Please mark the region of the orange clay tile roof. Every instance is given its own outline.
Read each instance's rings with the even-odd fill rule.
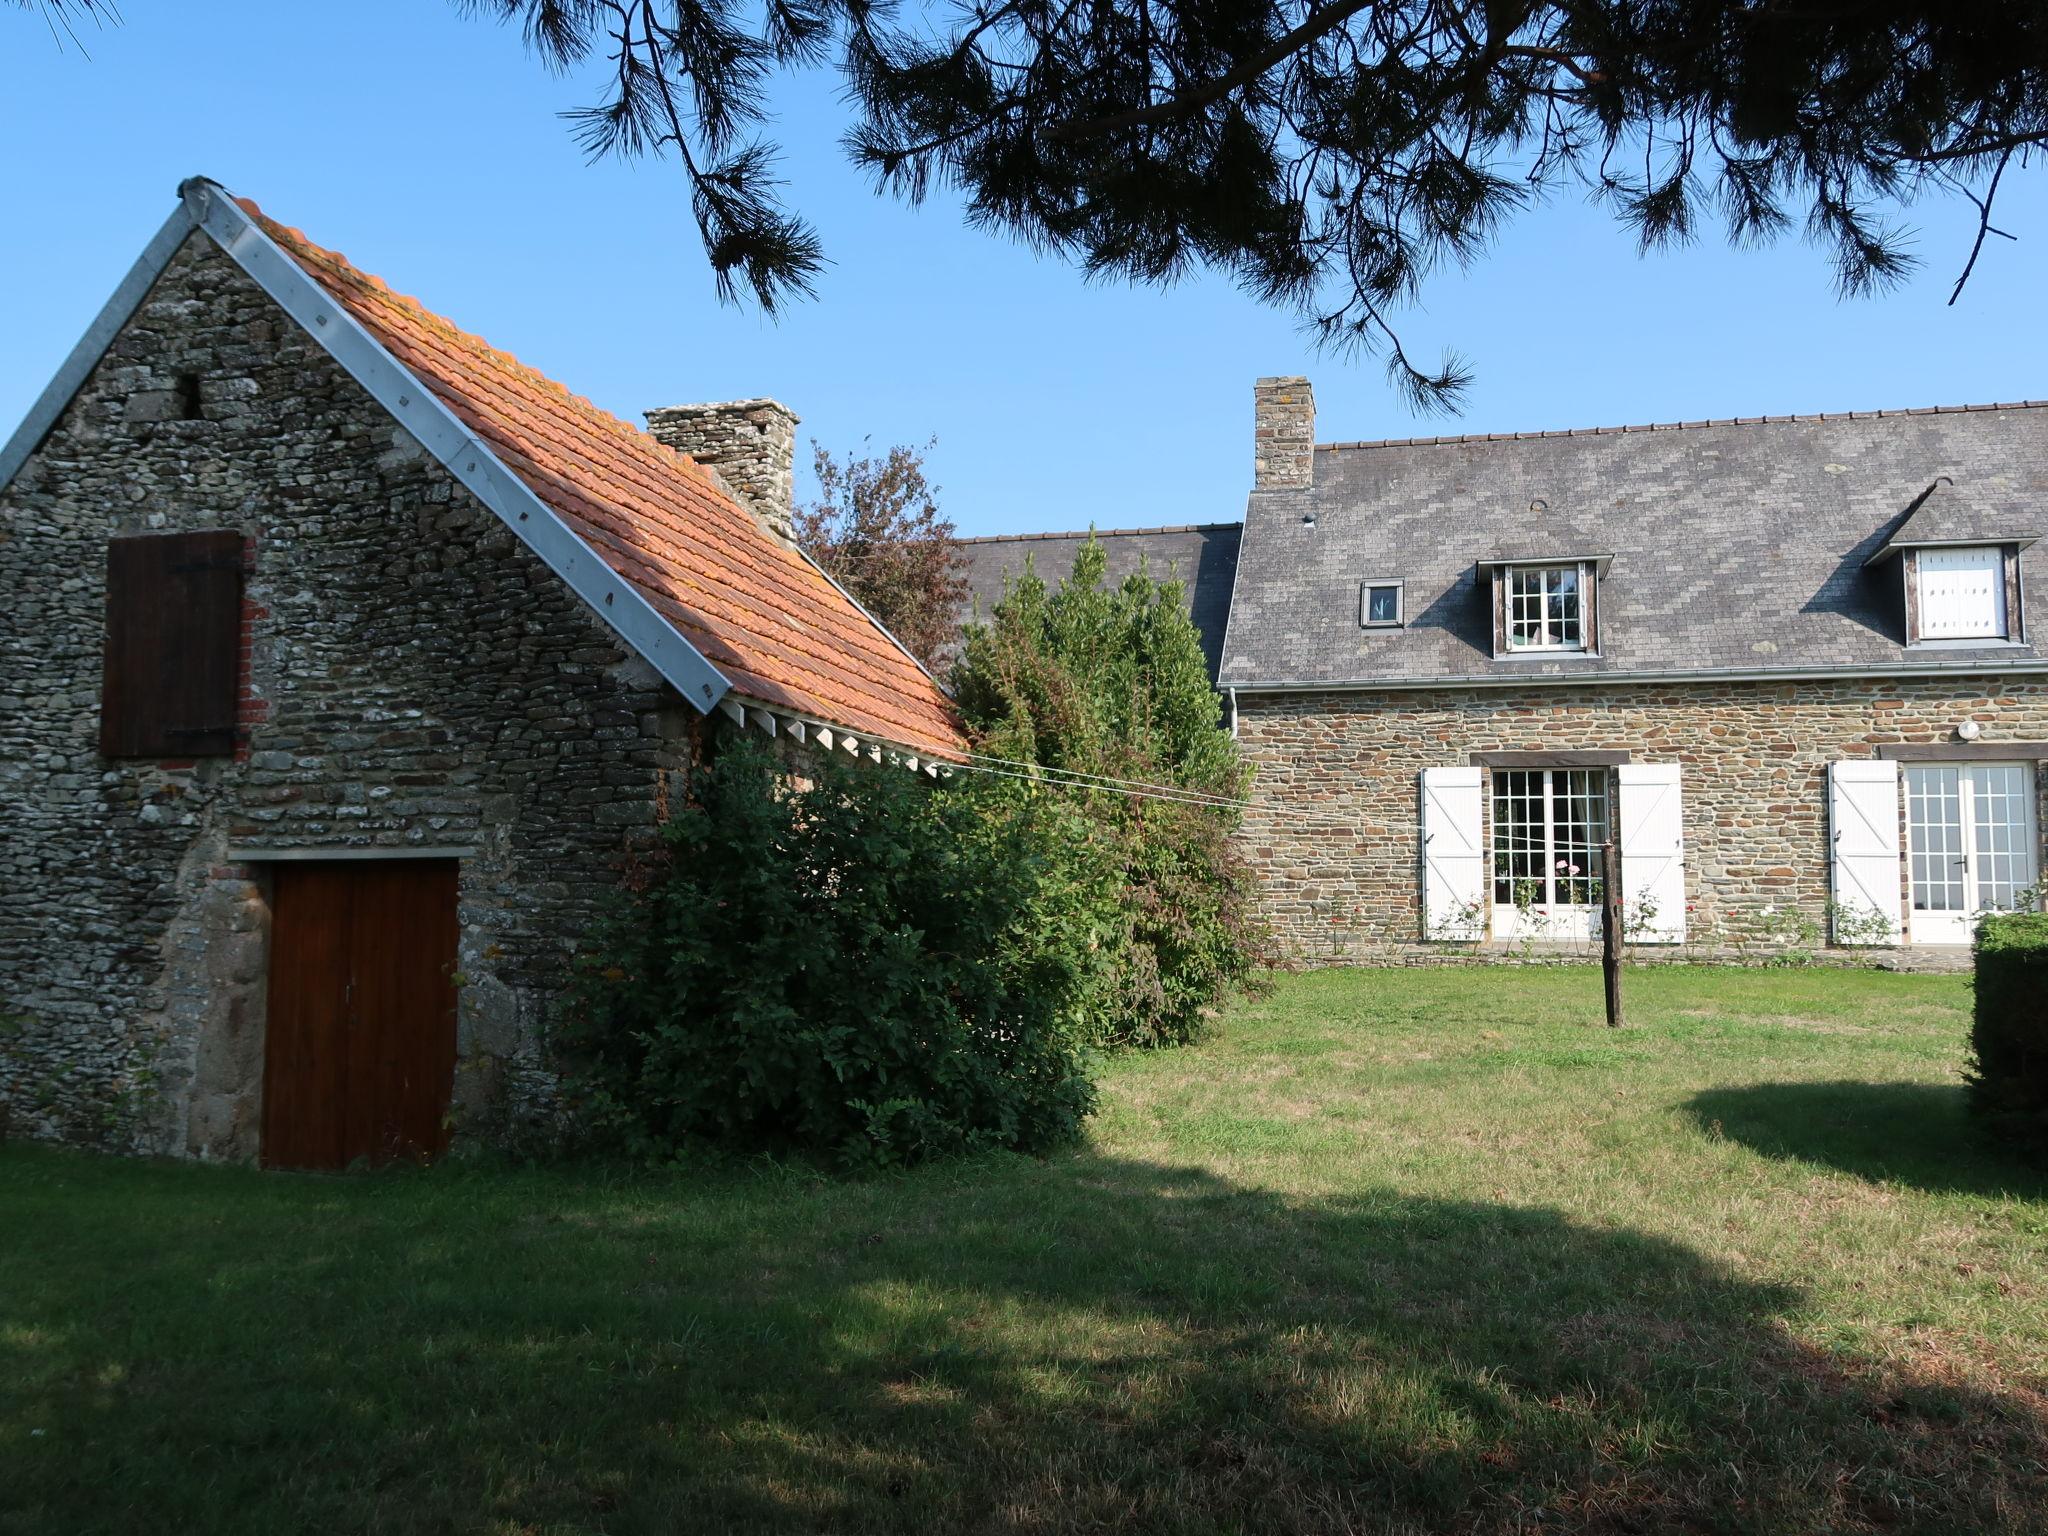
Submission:
[[[949,699],[909,655],[803,557],[776,541],[697,464],[404,296],[241,199],[239,204],[317,283],[490,447],[498,459],[727,677],[736,695],[897,745],[957,753],[966,746]]]

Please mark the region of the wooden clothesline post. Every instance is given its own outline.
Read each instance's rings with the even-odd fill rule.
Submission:
[[[1611,1028],[1621,1028],[1624,1022],[1621,990],[1622,912],[1617,844],[1610,835],[1602,844],[1602,954],[1605,990],[1606,1023]]]

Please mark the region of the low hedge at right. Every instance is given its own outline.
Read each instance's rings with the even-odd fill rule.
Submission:
[[[1975,946],[1975,994],[1972,1068],[1968,1076],[1972,1112],[1992,1135],[2039,1161],[2048,1162],[2048,914],[2022,913],[1989,915],[1979,925]]]

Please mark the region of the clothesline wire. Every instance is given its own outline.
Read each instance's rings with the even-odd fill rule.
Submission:
[[[1007,768],[1030,770],[1040,774],[1056,775],[1103,786],[1125,786],[1146,791],[1161,791],[1176,795],[1205,799],[1219,805],[1240,805],[1242,801],[1203,790],[1101,774],[1061,767],[1054,767],[987,754],[970,752],[963,754],[966,758]]]
[[[1197,806],[1209,809],[1240,808],[1245,802],[1213,797],[1163,786],[1123,787],[1118,785],[1089,783],[1047,776],[1060,770],[1048,770],[1032,765],[1017,765],[1033,771],[1018,771],[988,766],[984,762],[946,761],[941,770],[956,770],[1022,780],[1050,787],[1072,788],[1125,796],[1131,798]]]

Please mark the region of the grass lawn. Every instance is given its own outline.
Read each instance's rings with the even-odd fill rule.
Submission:
[[[0,1150],[0,1532],[711,1532],[731,1530],[1933,1531],[2048,1528],[2048,1181],[1976,1149],[1960,1114],[1968,984],[1878,973],[1655,969],[1630,975],[1631,1029],[1601,1030],[1595,969],[1314,973],[1234,1012],[1203,1048],[1113,1062],[1089,1144],[1054,1161],[990,1160],[853,1183],[778,1168],[656,1177],[462,1167],[365,1177],[292,1176],[126,1161],[18,1144]]]

